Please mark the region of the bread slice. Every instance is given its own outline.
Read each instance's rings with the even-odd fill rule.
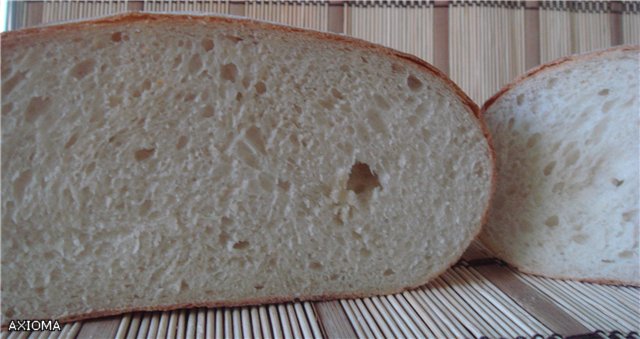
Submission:
[[[3,324],[11,319],[52,318],[67,320],[139,310],[165,310],[182,307],[220,306],[361,296],[394,292],[426,283],[456,261],[479,230],[491,195],[493,167],[491,151],[475,106],[444,74],[414,57],[351,38],[252,21],[219,17],[129,14],[101,19],[9,33],[2,35],[2,270]]]
[[[488,223],[480,239],[502,259],[526,272],[552,277],[607,283],[640,284],[639,177],[639,139],[640,110],[639,65],[640,46],[625,46],[566,58],[541,66],[508,86],[485,104],[483,111],[494,141],[497,158],[498,179],[495,200]]]

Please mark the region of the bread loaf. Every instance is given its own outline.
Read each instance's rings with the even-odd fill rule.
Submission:
[[[477,114],[477,107],[443,74],[417,58],[351,38],[239,19],[158,14],[130,14],[2,34],[2,323],[12,319],[55,318],[63,321],[135,310],[165,310],[183,307],[220,306],[361,296],[394,292],[426,283],[456,261],[479,230],[491,195],[493,166],[489,143]]]
[[[524,271],[551,277],[636,285],[640,284],[639,231],[639,136],[640,115],[639,60],[640,46],[624,46],[566,58],[539,67],[509,86],[485,104],[483,112],[495,143],[498,178],[496,195],[488,223],[480,239],[501,258]]]

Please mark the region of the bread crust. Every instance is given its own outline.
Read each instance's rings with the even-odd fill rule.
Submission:
[[[536,67],[530,70],[505,86],[483,104],[480,115],[484,116],[493,104],[497,102],[504,95],[522,83],[533,77],[571,62],[587,60],[601,57],[604,55],[621,51],[634,51],[640,54],[640,45],[622,45],[586,53],[567,56]],[[482,242],[482,244],[510,266],[521,272],[537,276],[548,278],[600,284],[631,286],[640,287],[640,282],[629,281],[610,279],[598,279],[578,278],[561,275],[545,275],[527,269],[513,263],[503,256],[499,254],[501,252],[494,248],[488,243]],[[493,173],[497,176],[497,170]]]
[[[418,70],[439,78],[461,100],[481,129],[487,141],[491,168],[490,194],[480,224],[474,227],[471,237],[463,247],[467,248],[472,241],[478,237],[489,216],[489,208],[496,186],[495,154],[489,130],[483,119],[479,107],[445,74],[430,64],[414,56],[363,40],[342,35],[310,30],[238,17],[180,14],[129,12],[85,21],[77,21],[56,25],[28,28],[16,31],[2,32],[1,37],[2,48],[9,49],[17,45],[30,43],[30,37],[35,35],[53,38],[58,35],[67,32],[102,26],[114,26],[143,21],[155,22],[164,21],[176,25],[194,22],[206,24],[217,24],[236,25],[247,28],[298,34],[321,40],[344,44],[362,50],[373,52],[401,62],[416,66]],[[249,299],[236,301],[217,301],[143,307],[128,307],[120,309],[113,309],[66,316],[57,320],[64,323],[92,318],[112,316],[136,311],[166,311],[185,308],[210,307],[231,307],[301,301],[322,301],[368,297],[374,295],[399,293],[404,291],[418,288],[443,273],[460,259],[464,251],[462,251],[452,261],[439,272],[425,277],[417,284],[396,289],[370,292],[314,295],[308,296],[281,296]],[[2,324],[1,328],[5,329],[9,324]]]
[[[635,282],[631,281],[627,281],[608,279],[598,279],[580,278],[576,278],[567,276],[559,275],[545,275],[535,272],[533,272],[525,268],[520,267],[511,263],[507,262],[508,265],[521,272],[531,275],[546,278],[554,279],[559,280],[576,281],[586,283],[591,283],[609,285],[621,286],[640,287],[640,283]],[[488,245],[482,243],[486,246]]]
[[[481,108],[481,115],[484,115],[491,106],[501,97],[509,91],[528,79],[539,74],[552,69],[569,62],[576,61],[587,60],[602,56],[613,52],[622,51],[635,51],[640,53],[640,45],[621,45],[613,47],[581,54],[572,55],[560,58],[533,68],[506,85],[484,103]]]

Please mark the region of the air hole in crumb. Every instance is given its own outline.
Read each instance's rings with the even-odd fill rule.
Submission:
[[[395,274],[395,272],[391,269],[386,269],[383,273],[384,276],[389,276]]]
[[[92,173],[95,169],[96,168],[96,164],[95,161],[90,163],[85,167],[85,173],[88,175]]]
[[[618,253],[618,257],[623,258],[630,258],[632,257],[634,252],[630,250],[626,250]]]
[[[256,93],[260,95],[265,93],[266,91],[266,86],[263,81],[259,81],[255,86]]]
[[[239,91],[236,95],[236,101],[241,102],[243,98],[243,94],[240,92]]]
[[[600,142],[603,135],[607,128],[609,121],[607,118],[605,118],[599,122],[592,130],[591,139],[587,139],[587,143],[591,140],[594,144],[598,144]]]
[[[224,38],[232,42],[237,44],[239,42],[244,40],[245,39],[235,36],[231,35],[228,35],[224,36]]]
[[[554,227],[559,225],[559,219],[557,215],[553,215],[545,220],[544,224],[549,227]]]
[[[120,32],[116,32],[111,35],[111,40],[114,42],[120,42],[122,39],[122,33]]]
[[[181,149],[185,147],[188,141],[188,137],[186,136],[180,136],[176,144],[176,149],[180,150]]]
[[[573,150],[567,155],[566,160],[565,166],[568,167],[573,165],[577,162],[580,157],[580,152],[578,149],[574,149],[576,150]]]
[[[589,238],[590,237],[586,234],[580,233],[579,234],[575,234],[575,235],[571,237],[571,240],[579,244],[583,244],[586,243]]]
[[[603,105],[602,110],[604,113],[608,113],[611,109],[616,101],[615,99],[611,99],[613,100],[606,101]]]
[[[529,137],[527,142],[527,146],[528,148],[532,148],[538,143],[541,138],[541,134],[539,133],[535,133]]]
[[[220,235],[218,237],[218,242],[220,245],[224,245],[230,240],[230,236],[224,231],[222,231]]]
[[[189,289],[189,284],[184,280],[182,280],[180,286],[180,291],[185,291]]]
[[[520,106],[523,104],[524,100],[524,94],[521,94],[516,97],[516,99],[517,105]]]
[[[70,74],[74,77],[79,80],[83,78],[92,72],[93,72],[96,63],[95,60],[91,59],[87,59],[77,64],[71,69]]]
[[[248,77],[244,77],[242,80],[242,85],[245,89],[249,88],[249,87],[251,83],[251,79]]]
[[[252,148],[248,146],[245,142],[238,142],[236,145],[236,150],[237,154],[240,158],[242,160],[248,165],[256,169],[260,169],[259,165],[260,161],[255,153]]]
[[[206,118],[209,118],[214,116],[215,114],[214,108],[210,105],[206,105],[203,109],[201,115]]]
[[[347,190],[350,190],[357,194],[367,193],[372,191],[377,187],[382,188],[376,173],[372,172],[370,168],[366,163],[356,162],[352,167],[350,173],[347,183]]]
[[[331,94],[336,98],[342,100],[344,99],[344,97],[341,92],[334,88],[331,89]]]
[[[186,93],[183,99],[184,102],[193,102],[197,95],[194,93]]]
[[[214,48],[214,44],[212,40],[208,38],[203,38],[201,42],[201,45],[206,52],[210,51]]]
[[[123,100],[122,97],[118,96],[109,96],[108,100],[108,104],[110,108],[114,108],[121,104],[122,104]]]
[[[374,96],[374,100],[378,108],[379,108],[384,111],[387,110],[388,110],[391,108],[389,104],[386,99],[382,96],[378,94],[375,94]]]
[[[28,122],[33,122],[40,116],[45,113],[49,110],[50,101],[50,97],[32,97],[29,102],[24,112],[25,120]]]
[[[351,234],[352,234],[352,238],[356,240],[362,240],[362,236],[361,234],[356,232],[357,231],[352,231]]]
[[[334,281],[338,279],[340,277],[336,274],[331,274],[329,278],[332,281]]]
[[[153,205],[152,201],[147,199],[141,204],[139,212],[140,215],[143,216],[147,215]]]
[[[432,135],[428,128],[427,129],[426,127],[422,129],[421,133],[424,140],[424,141],[428,141],[430,140]]]
[[[628,222],[632,220],[633,216],[637,214],[638,212],[638,210],[636,209],[634,210],[632,210],[622,213],[622,217],[623,221]]]
[[[149,79],[145,79],[142,84],[141,87],[142,91],[146,91],[150,89],[151,87],[151,81]]]
[[[413,91],[418,91],[423,85],[421,81],[416,77],[413,75],[409,75],[407,79],[407,84],[409,88]]]
[[[256,285],[253,287],[257,290],[260,290],[264,288],[264,285],[258,284],[260,285]]]
[[[278,180],[277,184],[282,190],[287,191],[290,189],[290,183],[288,181],[279,179]]]
[[[339,212],[333,215],[335,216],[333,217],[334,223],[341,226],[345,224],[344,223],[341,216]]]
[[[247,241],[237,241],[233,246],[234,249],[241,250],[247,249],[250,245],[251,244]]]
[[[1,110],[1,114],[3,115],[7,115],[12,111],[14,106],[13,103],[9,102],[7,103],[3,103]]]
[[[21,201],[25,190],[27,186],[31,181],[32,177],[32,171],[30,170],[24,170],[13,183],[14,193],[15,198],[19,201]]]
[[[226,217],[222,217],[220,221],[222,227],[226,227],[229,226],[233,224],[233,219]]]
[[[507,126],[508,130],[511,130],[513,127],[515,122],[514,118],[510,118],[508,121],[508,125]]]
[[[624,180],[620,180],[616,178],[613,178],[611,181],[612,184],[617,187],[621,186],[624,182]]]
[[[322,270],[323,266],[320,262],[314,261],[309,264],[309,268],[313,270]]]
[[[189,73],[194,74],[195,74],[201,69],[202,65],[202,61],[199,55],[200,54],[194,54],[189,61],[188,65],[188,69]]]
[[[555,193],[559,193],[563,190],[565,185],[564,182],[560,182],[555,184],[554,185],[552,188],[552,192]]]
[[[370,109],[366,111],[368,123],[376,132],[381,133],[385,133],[386,131],[386,125],[383,118],[381,114],[378,110],[374,109]]]
[[[320,100],[319,102],[320,106],[327,110],[331,110],[333,109],[335,105],[335,100],[334,102],[333,98],[326,98],[328,99]]]
[[[182,57],[180,54],[178,55],[174,58],[173,64],[173,68],[177,68],[181,63],[182,61]]]
[[[230,81],[235,82],[236,79],[238,74],[238,69],[236,65],[232,63],[224,64],[221,68],[221,75],[222,79]]]
[[[136,161],[142,161],[147,159],[153,155],[155,151],[155,148],[152,148],[148,149],[141,149],[137,150],[134,154]]]
[[[67,149],[73,146],[76,142],[78,137],[77,134],[73,134],[68,140],[64,146],[65,149]]]
[[[403,70],[402,66],[401,66],[398,64],[394,63],[391,65],[392,73],[401,73]]]
[[[556,164],[556,161],[552,161],[545,166],[543,170],[543,174],[546,176],[548,176],[552,173],[554,168]]]
[[[365,248],[361,248],[360,250],[360,254],[361,256],[366,258],[370,257],[372,253],[369,249]]]
[[[609,89],[603,89],[597,93],[599,94],[597,95],[605,96],[609,94]]]
[[[251,146],[255,149],[264,154],[266,154],[265,143],[265,142],[262,136],[261,130],[256,126],[252,126],[245,131],[245,135]]]
[[[25,72],[18,72],[10,78],[2,83],[2,96],[4,96],[11,92],[12,90],[26,78],[25,74],[27,74],[26,70]]]
[[[548,80],[546,88],[551,88],[557,83],[558,79],[556,78],[552,78]]]

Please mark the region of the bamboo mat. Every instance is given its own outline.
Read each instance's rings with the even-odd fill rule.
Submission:
[[[543,1],[540,14],[541,27],[541,62],[545,63],[564,56],[575,53],[580,53],[611,46],[611,26],[609,22],[610,12],[610,3],[601,1],[583,2]]]
[[[415,55],[425,60],[432,62],[434,58],[434,36],[433,31],[435,7],[433,1],[391,1],[379,2],[353,1],[344,4],[344,33],[359,38],[380,44]]]
[[[420,288],[388,296],[321,302],[304,302],[250,307],[179,310],[167,312],[147,312],[126,314],[122,316],[65,324],[60,332],[23,332],[3,333],[3,338],[210,338],[385,338],[396,337],[400,338],[523,337],[564,337],[589,334],[594,338],[640,338],[640,288],[603,285],[548,279],[520,273],[494,259],[479,244],[473,244],[456,265],[435,280]]]

